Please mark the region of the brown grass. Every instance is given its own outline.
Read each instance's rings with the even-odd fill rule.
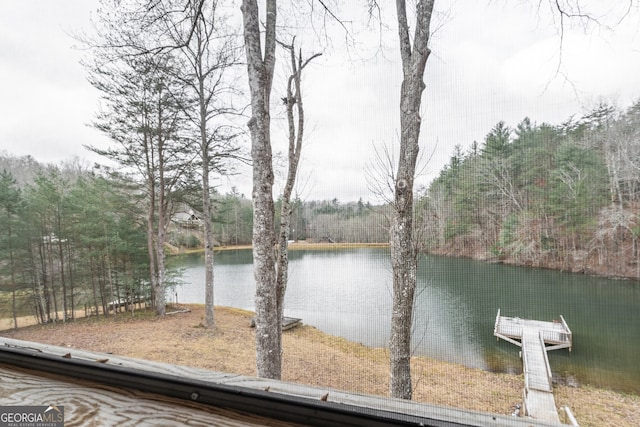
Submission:
[[[216,328],[211,331],[203,327],[204,309],[198,305],[190,305],[191,313],[170,315],[161,318],[141,313],[134,318],[126,314],[119,315],[117,319],[89,318],[63,324],[32,326],[13,331],[3,331],[3,335],[14,338],[150,360],[255,376],[254,330],[248,326],[252,313],[236,309],[218,307],[215,312]],[[325,334],[310,326],[301,326],[285,333],[283,380],[368,394],[388,395],[388,352],[384,349],[375,349]],[[522,400],[523,377],[519,375],[496,374],[426,358],[414,358],[412,362],[415,389],[414,399],[422,402],[502,414],[511,414],[513,406]],[[587,387],[574,388],[558,385],[554,389],[557,406],[569,406],[582,426],[640,426],[640,397]]]

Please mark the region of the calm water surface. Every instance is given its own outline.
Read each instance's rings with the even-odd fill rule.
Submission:
[[[416,354],[479,368],[507,372],[520,372],[519,347],[494,339],[493,330],[497,309],[501,309],[503,315],[544,320],[558,319],[562,313],[574,334],[574,351],[561,350],[549,352],[550,365],[558,379],[640,393],[640,286],[637,282],[614,280],[550,271],[491,264],[464,259],[428,256],[420,261],[413,339]],[[290,279],[285,301],[285,315],[299,318],[325,332],[373,347],[385,347],[388,341],[391,306],[391,270],[388,249],[361,249],[294,251],[290,252]],[[215,304],[253,310],[254,284],[250,250],[217,252],[215,262]],[[173,292],[172,299],[184,303],[204,303],[204,263],[202,255],[180,257],[179,262],[183,268],[182,283]]]

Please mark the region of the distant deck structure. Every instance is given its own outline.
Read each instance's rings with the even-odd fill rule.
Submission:
[[[549,322],[501,316],[498,309],[494,329],[494,336],[521,347],[525,385],[523,393],[523,399],[525,415],[544,421],[560,422],[553,395],[552,382],[552,375],[546,351],[568,348],[570,352],[572,348],[572,333],[563,317],[558,321]],[[568,413],[569,417],[574,417]]]

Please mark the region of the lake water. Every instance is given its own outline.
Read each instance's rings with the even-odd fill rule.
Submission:
[[[549,321],[564,316],[574,335],[573,351],[561,350],[548,352],[555,378],[631,392],[640,393],[640,286],[637,282],[606,279],[560,272],[483,263],[466,259],[432,256],[424,256],[420,262],[418,291],[415,313],[413,339],[415,354],[489,370],[521,373],[521,362],[518,356],[519,348],[503,341],[497,342],[492,332],[498,308],[503,315]],[[392,278],[388,249],[360,249],[290,251],[290,279],[285,300],[285,315],[299,318],[325,332],[373,347],[386,347],[389,337]],[[253,310],[255,289],[250,250],[217,252],[215,260],[215,304]],[[172,290],[171,300],[183,303],[204,303],[204,261],[201,255],[182,256],[176,261],[183,267],[182,284]]]

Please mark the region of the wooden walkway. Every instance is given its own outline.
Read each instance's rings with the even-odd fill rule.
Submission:
[[[525,385],[523,394],[525,415],[541,420],[553,422],[560,422],[553,395],[552,382],[552,375],[546,351],[565,348],[572,349],[572,332],[561,315],[559,321],[548,322],[501,316],[498,309],[493,335],[521,347]]]

